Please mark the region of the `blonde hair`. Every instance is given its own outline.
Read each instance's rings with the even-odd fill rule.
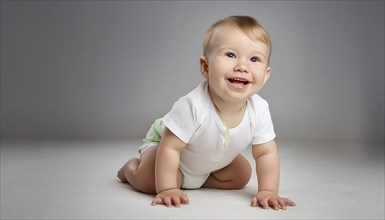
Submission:
[[[272,48],[272,44],[270,36],[266,30],[258,21],[251,17],[247,16],[231,16],[218,21],[211,26],[207,31],[204,37],[203,44],[203,55],[207,55],[210,52],[212,44],[212,37],[217,30],[226,25],[234,25],[247,35],[250,39],[256,41],[260,41],[267,45],[269,49],[268,64],[270,63],[270,57]]]

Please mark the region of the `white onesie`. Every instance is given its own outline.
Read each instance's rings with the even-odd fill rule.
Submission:
[[[229,129],[225,126],[216,112],[208,91],[208,81],[203,81],[191,92],[177,100],[170,111],[162,119],[164,125],[180,139],[187,144],[186,148],[181,152],[180,159],[180,168],[184,176],[182,188],[191,189],[199,188],[204,184],[210,173],[226,166],[231,163],[236,156],[251,145],[265,143],[274,139],[275,135],[274,129],[269,110],[268,103],[257,94],[253,95],[247,102],[247,107],[242,120],[235,128]],[[146,144],[147,147],[151,145]]]

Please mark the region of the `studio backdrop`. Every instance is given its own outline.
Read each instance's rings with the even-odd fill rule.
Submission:
[[[199,70],[199,58],[202,53],[202,38],[209,25],[218,20],[231,15],[249,15],[260,21],[271,34],[273,45],[271,61],[272,74],[269,81],[259,94],[269,102],[276,131],[279,138],[384,140],[384,1],[1,1],[1,137],[21,136],[36,137],[122,137],[143,138],[153,121],[167,113],[177,99],[196,87],[203,79]]]

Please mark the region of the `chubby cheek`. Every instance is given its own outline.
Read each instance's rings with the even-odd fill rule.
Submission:
[[[259,76],[254,78],[255,82],[254,84],[254,88],[259,91],[262,87],[264,85],[265,77],[263,76]]]
[[[220,71],[218,67],[216,66],[212,66],[208,69],[207,78],[207,79],[211,80],[215,80],[216,77],[217,79],[220,74]]]
[[[216,75],[210,74],[209,73],[208,79],[209,83],[213,86],[215,85],[216,87],[220,85],[221,83],[222,85],[222,81],[221,78]]]
[[[221,63],[216,63],[216,65],[212,66],[211,72],[211,76],[212,75],[216,77],[224,77],[228,74],[233,72],[233,68],[229,65],[227,63],[223,63],[223,62]]]
[[[255,77],[254,78],[256,82],[258,85],[263,84],[264,80],[264,75],[260,74]]]

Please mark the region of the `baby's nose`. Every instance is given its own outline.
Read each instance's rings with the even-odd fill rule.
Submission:
[[[248,72],[248,70],[247,66],[242,64],[237,64],[239,65],[236,65],[234,69],[235,71],[244,72]]]

